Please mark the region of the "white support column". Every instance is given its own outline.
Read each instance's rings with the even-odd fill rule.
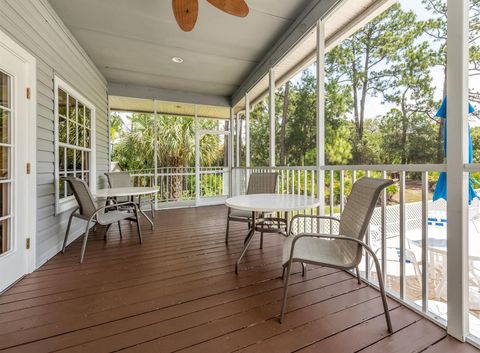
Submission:
[[[197,106],[196,104],[194,108],[195,112],[194,121],[195,143],[195,191],[196,205],[198,206],[200,202],[200,138],[198,125]]]
[[[246,153],[246,167],[249,168],[250,166],[250,103],[248,93],[245,96],[245,133]]]
[[[109,96],[107,93],[107,107],[108,129],[107,133],[108,141],[108,172],[111,172],[111,165],[112,159],[111,161],[112,151],[111,131],[111,114],[110,105]]]
[[[468,174],[464,170],[464,165],[468,160],[467,129],[468,85],[468,50],[469,0],[448,0],[447,78],[447,90],[448,94],[447,115],[447,218],[448,243],[447,256],[447,269],[448,281],[447,285],[448,301],[448,333],[459,340],[464,341],[469,331],[468,322],[468,193]]]
[[[269,138],[270,146],[269,155],[270,163],[270,167],[275,167],[276,162],[275,153],[276,148],[275,141],[275,130],[276,126],[275,117],[275,72],[274,68],[270,68],[269,73],[269,111],[270,133],[270,140]]]
[[[228,139],[228,174],[228,189],[229,187],[228,193],[229,197],[233,197],[233,183],[234,179],[233,166],[234,168],[233,160],[234,156],[233,149],[233,144],[234,146],[233,140],[234,132],[233,134],[234,124],[234,117],[235,115],[232,107],[231,106],[230,111],[230,112],[229,135],[225,135]]]
[[[152,186],[157,188],[158,182],[158,123],[157,119],[158,119],[157,113],[156,100],[153,100],[154,110],[154,174],[154,178]],[[155,201],[154,206],[156,210],[158,207],[158,199],[157,197],[158,193],[155,193]]]
[[[240,127],[241,121],[240,117],[240,113],[239,111],[236,115],[236,153],[235,164],[237,168],[239,168],[241,164],[240,161],[241,142],[240,137]]]
[[[321,169],[325,164],[325,28],[324,21],[319,20],[317,24],[317,93],[316,91],[317,98],[317,104],[316,141],[317,153],[318,191],[318,197],[320,201],[319,213],[324,216],[325,212],[325,171]]]

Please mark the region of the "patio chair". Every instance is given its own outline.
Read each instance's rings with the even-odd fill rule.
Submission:
[[[292,263],[297,262],[325,266],[345,270],[357,269],[358,276],[358,266],[362,258],[362,248],[366,250],[374,260],[381,294],[388,331],[392,333],[392,328],[388,308],[380,263],[374,252],[363,240],[377,201],[381,191],[394,182],[390,180],[369,178],[363,178],[354,183],[346,205],[340,219],[324,216],[310,216],[298,215],[292,218],[291,228],[295,227],[294,222],[309,220],[315,220],[319,225],[322,219],[339,221],[339,235],[323,234],[316,232],[289,235],[284,244],[283,250],[284,286],[284,294],[280,317],[280,322],[283,322],[287,300],[288,284]],[[316,230],[321,228],[318,224]]]
[[[104,173],[107,178],[110,188],[134,187],[134,184],[130,173],[126,172],[112,172],[108,173]],[[128,201],[133,202],[135,201],[133,197],[131,198],[126,197],[124,198],[116,198],[115,202],[119,203],[128,202]],[[152,218],[155,218],[154,205],[154,199],[152,196],[150,199],[150,203]],[[141,196],[136,203],[139,209],[141,208]]]
[[[253,173],[250,175],[247,189],[246,194],[272,194],[276,193],[277,183],[278,177],[278,173],[274,172],[275,173]],[[226,232],[225,241],[228,245],[229,233],[229,225],[230,221],[232,221],[248,223],[249,227],[250,227],[252,220],[252,212],[248,211],[239,210],[228,208]],[[262,232],[261,241],[261,248],[263,243],[263,234]]]
[[[93,197],[86,182],[80,179],[73,177],[63,177],[62,181],[68,182],[77,201],[78,205],[72,212],[69,218],[62,249],[64,254],[72,221],[74,217],[87,221],[81,253],[80,263],[83,263],[90,226],[98,224],[106,226],[104,237],[107,241],[107,233],[110,227],[114,223],[118,223],[119,229],[121,225],[120,221],[125,220],[136,221],[139,240],[142,244],[141,230],[139,221],[137,204],[129,202],[105,206],[99,206]],[[122,206],[128,206],[133,209],[135,217],[131,218],[131,213],[119,211],[118,208]]]

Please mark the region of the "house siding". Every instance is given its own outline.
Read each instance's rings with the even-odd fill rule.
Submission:
[[[37,268],[60,250],[68,218],[68,212],[55,216],[55,197],[54,174],[55,163],[54,120],[54,76],[57,75],[79,92],[96,107],[96,161],[97,181],[108,169],[108,107],[107,84],[104,78],[46,0],[3,0],[0,9],[0,29],[37,58],[36,74],[37,78],[37,139],[36,143],[37,171],[37,193],[36,197],[37,209],[36,232],[36,262]],[[83,229],[81,222],[76,222],[73,226],[71,240],[80,235]]]

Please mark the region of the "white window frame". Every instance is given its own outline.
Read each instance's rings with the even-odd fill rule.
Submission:
[[[60,199],[58,184],[60,180],[59,177],[60,173],[59,168],[59,149],[60,147],[59,136],[58,92],[60,88],[69,95],[79,101],[87,108],[91,110],[90,123],[90,140],[89,183],[90,189],[93,194],[96,190],[96,129],[96,109],[94,105],[73,87],[59,77],[54,75],[54,113],[55,119],[54,123],[55,149],[55,176],[54,180],[55,194],[55,211],[56,215],[60,214],[71,209],[77,205],[75,198],[71,196],[64,199]]]

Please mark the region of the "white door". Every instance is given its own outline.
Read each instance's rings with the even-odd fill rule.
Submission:
[[[196,205],[198,206],[223,204],[229,194],[229,162],[228,139],[231,137],[229,131],[218,130],[201,130],[196,132],[196,183],[197,187],[196,192]],[[219,146],[219,150],[212,154],[211,146]],[[214,157],[208,160],[203,156]]]
[[[28,138],[28,101],[26,96],[28,73],[28,65],[4,45],[0,45],[0,181],[0,292],[26,274],[28,263],[26,245],[26,235],[28,224],[31,220],[27,219],[27,213],[28,203],[35,203],[36,194],[27,199],[27,175],[26,166],[29,143]]]

